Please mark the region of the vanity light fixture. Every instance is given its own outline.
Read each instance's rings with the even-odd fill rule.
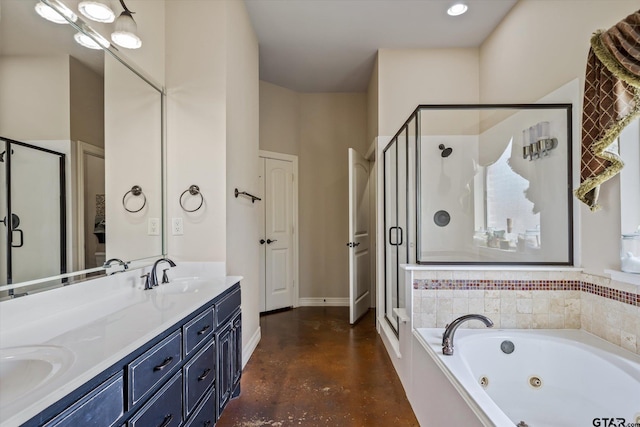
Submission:
[[[79,32],[73,36],[76,42],[84,47],[91,49],[96,49],[108,48],[110,45],[109,41],[107,40],[98,33],[92,32],[93,38],[83,33]]]
[[[137,25],[132,16],[133,12],[128,9],[123,0],[119,0],[124,10],[117,19],[115,23],[115,30],[111,35],[111,40],[119,46],[129,49],[137,49],[141,47],[142,43],[141,39],[137,34]]]
[[[115,20],[115,14],[109,4],[109,0],[84,0],[79,3],[78,6],[79,11],[87,18],[97,22],[110,23]]]
[[[463,14],[468,10],[468,6],[464,3],[460,2],[454,4],[447,10],[447,14],[451,16],[458,16]]]
[[[67,19],[55,10],[50,6],[42,2],[38,2],[35,6],[35,11],[43,18],[51,22],[58,24],[68,24],[68,20],[75,22],[77,19],[77,15],[72,11],[62,4],[60,4],[60,8],[61,12],[65,15]]]

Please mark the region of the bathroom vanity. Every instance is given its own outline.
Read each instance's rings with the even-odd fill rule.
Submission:
[[[213,426],[232,397],[239,395],[242,361],[240,277],[182,278],[146,291],[141,288],[138,272],[116,275],[1,303],[0,357],[2,381],[0,388],[0,426],[126,426],[136,427],[159,426]]]

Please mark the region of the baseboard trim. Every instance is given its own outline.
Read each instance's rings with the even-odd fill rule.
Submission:
[[[297,301],[299,306],[349,306],[349,298],[325,298],[319,297],[321,298],[301,298]]]
[[[242,364],[243,369],[249,360],[261,339],[261,329],[259,326],[247,344],[243,349],[242,355],[243,357]]]

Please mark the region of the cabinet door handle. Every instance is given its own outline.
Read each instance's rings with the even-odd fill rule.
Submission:
[[[212,369],[208,368],[198,377],[198,381],[202,381],[206,379],[209,374],[210,374],[211,370]]]
[[[212,424],[211,420],[207,420],[204,424],[203,427],[208,427]]]
[[[203,335],[205,332],[211,328],[211,325],[205,325],[201,330],[197,332],[197,335]]]
[[[165,417],[162,424],[158,427],[164,427],[168,426],[171,422],[173,418],[173,416],[174,415],[170,414],[166,416]]]
[[[156,371],[160,371],[164,369],[168,366],[170,365],[173,360],[173,357],[168,357],[159,365],[155,366],[153,370]]]
[[[269,244],[276,242],[278,240],[273,239],[275,240],[268,239],[267,238],[266,243]]]

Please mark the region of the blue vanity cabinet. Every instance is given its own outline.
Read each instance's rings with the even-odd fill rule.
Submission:
[[[240,383],[242,363],[241,338],[241,313],[238,311],[236,315],[221,328],[216,334],[216,340],[218,348],[217,363],[218,372],[217,379],[217,415],[218,419],[231,398],[239,395],[240,391]]]
[[[242,360],[240,293],[240,284],[237,283],[184,318],[83,385],[78,390],[63,398],[22,425],[22,427],[73,427],[82,426],[173,427],[184,426],[213,427],[230,399],[239,394]]]
[[[60,414],[44,425],[46,427],[106,426],[113,426],[121,417],[124,413],[123,374],[119,373],[110,378]]]
[[[182,359],[182,338],[181,331],[177,330],[162,341],[154,346],[127,366],[129,382],[129,407],[133,407],[136,404],[171,372],[173,367],[178,365]]]
[[[182,413],[182,372],[179,372],[172,377],[170,381],[161,388],[134,416],[128,423],[128,427],[150,427],[154,426],[161,427],[177,427],[181,425],[183,420]]]
[[[215,344],[213,340],[207,345],[186,364],[183,369],[185,381],[184,407],[185,413],[185,419],[189,416],[205,393],[214,383],[216,375],[216,363]]]

